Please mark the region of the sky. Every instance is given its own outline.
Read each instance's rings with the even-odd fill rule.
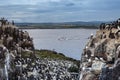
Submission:
[[[0,0],[0,17],[4,17],[8,19],[9,20],[14,20],[16,22],[34,22],[39,23],[46,22],[66,22],[83,21],[109,21],[118,19],[120,16],[120,0]]]

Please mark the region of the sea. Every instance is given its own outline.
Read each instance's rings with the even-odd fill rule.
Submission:
[[[62,53],[67,56],[75,59],[80,60],[81,56],[82,53],[84,48],[85,48],[85,46],[89,40],[90,35],[92,34],[96,35],[95,34],[97,30],[98,29],[25,29],[23,30],[29,32],[29,34],[33,39],[35,49],[40,49],[38,50],[44,49],[51,50],[55,51],[59,53]]]

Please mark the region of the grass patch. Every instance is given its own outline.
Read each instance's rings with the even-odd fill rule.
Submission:
[[[56,51],[46,50],[36,50],[35,53],[37,57],[44,58],[55,59],[66,60],[74,62],[79,68],[80,65],[80,60],[77,60],[66,56],[62,53],[57,53]]]
[[[45,58],[52,59],[67,60],[70,61],[77,65],[79,68],[80,64],[80,60],[77,60],[66,56],[62,53],[57,53],[56,51],[46,50],[35,50],[35,54],[30,52],[26,52],[28,51],[22,53],[21,55],[24,59],[25,58],[29,57],[34,59],[35,57],[35,56],[40,58],[44,58],[43,59]]]

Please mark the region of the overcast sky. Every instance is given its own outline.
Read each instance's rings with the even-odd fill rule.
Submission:
[[[61,22],[78,21],[109,21],[118,19],[120,16],[120,0],[0,0],[0,17],[4,17],[10,20],[13,20],[17,22]]]

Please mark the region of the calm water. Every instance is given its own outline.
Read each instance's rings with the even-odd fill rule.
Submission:
[[[74,58],[79,60],[84,47],[85,47],[86,42],[88,41],[88,37],[89,37],[91,33],[95,33],[96,31],[96,29],[26,29],[26,31],[28,31],[31,37],[32,35],[34,43],[36,49],[45,49],[54,50],[58,52],[63,53],[67,56]]]

